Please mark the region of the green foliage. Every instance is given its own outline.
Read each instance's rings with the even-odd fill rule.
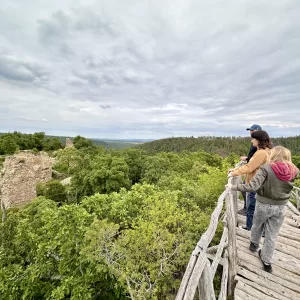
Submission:
[[[13,154],[19,150],[32,150],[39,151],[43,150],[48,151],[56,150],[63,147],[60,141],[56,138],[45,138],[45,134],[42,132],[37,132],[33,134],[23,134],[19,132],[15,131],[16,132],[1,134],[0,137],[0,154]]]
[[[48,138],[44,141],[43,150],[48,151],[54,151],[60,149],[61,149],[63,148],[63,144],[61,142],[58,138]]]
[[[106,155],[98,155],[92,158],[90,164],[89,168],[83,170],[75,174],[73,178],[71,183],[72,187],[76,190],[79,197],[87,195],[87,196],[92,195],[96,193],[109,193],[119,191],[123,187],[127,189],[131,188],[131,182],[129,178],[129,169],[123,157],[118,157],[108,154]]]
[[[62,150],[61,150],[56,153],[56,164],[54,165],[54,169],[62,173],[69,175],[75,174],[79,172],[84,168],[88,168],[89,166],[89,162],[87,158],[86,160],[84,153],[74,148],[66,148]]]
[[[300,155],[295,155],[293,156],[292,157],[292,161],[298,168],[299,170],[300,168]]]
[[[51,181],[50,181],[45,184],[44,195],[47,199],[50,199],[54,201],[59,203],[63,203],[67,202],[67,191],[65,186],[60,183],[61,182],[57,180],[53,180]]]
[[[12,136],[8,135],[3,135],[5,136],[1,136],[0,143],[0,154],[3,155],[3,154],[7,155],[15,153],[18,149],[18,146],[16,142]]]
[[[76,149],[92,148],[95,147],[92,142],[92,141],[87,139],[83,137],[78,135],[79,136],[77,136],[73,139],[73,143]]]
[[[37,196],[44,196],[45,198],[50,199],[60,204],[67,203],[68,201],[68,195],[66,186],[62,185],[59,180],[53,180],[46,183],[44,183],[38,182],[36,186]]]
[[[70,186],[66,187],[56,180],[43,184],[37,184],[37,193],[42,196],[18,211],[8,213],[6,221],[0,225],[0,293],[6,299],[127,299],[174,299],[191,252],[210,221],[210,216],[227,180],[226,171],[236,160],[236,156],[232,154],[227,160],[216,154],[202,152],[160,153],[150,156],[140,149],[108,150],[101,147],[90,147],[80,136],[77,140],[79,149],[67,148],[54,152],[56,159],[55,170],[72,177]],[[212,244],[217,244],[223,230],[220,223]]]
[[[3,166],[3,164],[5,160],[5,157],[4,156],[0,156],[0,170]]]
[[[46,188],[46,184],[42,182],[37,182],[36,185],[36,190],[37,196],[45,196]]]
[[[178,274],[184,270],[190,253],[199,237],[206,227],[209,221],[209,216],[201,211],[192,201],[182,198],[178,192],[162,191],[151,185],[145,184],[143,185],[135,185],[131,191],[122,190],[120,194],[114,193],[110,195],[97,195],[87,198],[83,202],[84,207],[91,213],[95,213],[100,220],[105,216],[109,225],[105,232],[101,232],[103,222],[96,222],[87,237],[94,236],[88,240],[93,240],[87,251],[92,258],[100,261],[104,259],[110,266],[115,275],[126,287],[132,299],[171,299],[180,282]],[[120,228],[112,224],[121,224]],[[106,250],[102,251],[105,245]]]
[[[54,201],[39,198],[27,206],[21,211],[8,217],[5,223],[1,224],[0,255],[0,293],[3,299],[99,299],[122,299],[122,289],[113,276],[111,276],[106,265],[89,259],[86,255],[82,255],[81,251],[85,248],[84,236],[95,218],[79,206],[63,206],[58,209]]]
[[[142,172],[144,167],[144,163],[146,156],[145,152],[141,150],[135,149],[127,149],[122,152],[122,156],[124,157],[125,161],[129,168],[129,172],[128,176],[132,183],[133,184],[140,182],[140,181],[142,177]]]

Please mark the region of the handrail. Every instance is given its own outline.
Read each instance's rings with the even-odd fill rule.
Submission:
[[[198,288],[199,295],[200,299],[216,300],[213,285],[213,279],[218,265],[222,262],[223,268],[222,282],[225,282],[221,286],[221,290],[218,300],[226,300],[226,295],[233,295],[234,283],[234,278],[236,274],[236,238],[235,234],[237,218],[236,216],[237,212],[237,192],[233,192],[227,187],[218,200],[217,205],[211,216],[210,224],[205,232],[201,237],[194,250],[191,256],[175,300],[192,300],[194,297]],[[227,213],[223,219],[224,228],[221,240],[218,248],[214,248],[216,251],[215,255],[208,253],[211,248],[208,248],[215,234],[216,230],[224,204],[225,199],[226,201],[226,213]],[[228,179],[228,183],[234,185],[236,184],[237,177],[232,177]],[[223,259],[221,256],[227,243],[228,251],[226,249]],[[213,260],[211,264],[209,260],[213,255]],[[228,292],[227,289],[227,280],[228,282]]]

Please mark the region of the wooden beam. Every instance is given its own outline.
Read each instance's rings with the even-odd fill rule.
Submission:
[[[199,285],[199,298],[204,300],[216,300],[215,295],[213,284],[213,278],[211,272],[211,267],[210,263],[207,258],[206,263],[206,264],[203,270],[202,274],[200,278]]]
[[[236,192],[231,191],[226,198],[226,210],[227,214],[228,232],[228,296],[233,296],[235,283],[234,280],[237,270],[236,260],[237,256],[236,247],[236,226],[237,220],[236,211],[237,203]],[[231,184],[234,186],[236,185],[237,177],[233,177],[229,179]]]
[[[223,265],[223,269],[221,283],[221,287],[219,295],[218,300],[226,300],[227,296],[227,292],[228,278],[228,253],[226,249],[224,252]]]

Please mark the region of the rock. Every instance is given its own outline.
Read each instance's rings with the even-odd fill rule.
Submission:
[[[59,182],[64,185],[69,185],[71,182],[72,177],[68,177],[63,180]]]
[[[47,153],[44,152],[34,153],[30,151],[21,151],[12,156],[7,156],[4,162],[3,167],[0,173],[0,194],[2,205],[6,209],[10,207],[20,206],[29,202],[36,197],[36,182],[46,182],[52,179],[52,171],[53,159],[49,157]]]
[[[65,148],[74,148],[74,144],[72,142],[70,138],[66,138],[66,141]]]

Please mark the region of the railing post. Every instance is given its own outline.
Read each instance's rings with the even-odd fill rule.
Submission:
[[[236,236],[237,214],[237,191],[230,191],[230,192],[226,199],[226,211],[227,215],[228,233],[228,296],[233,296],[234,292],[234,279],[237,273],[237,259],[236,240]],[[231,177],[228,181],[229,184],[236,185],[238,178],[236,177]]]
[[[206,264],[204,268],[198,285],[199,293],[199,299],[202,300],[216,300],[215,295],[213,283],[213,278],[211,272],[211,265],[208,259],[206,259]]]

